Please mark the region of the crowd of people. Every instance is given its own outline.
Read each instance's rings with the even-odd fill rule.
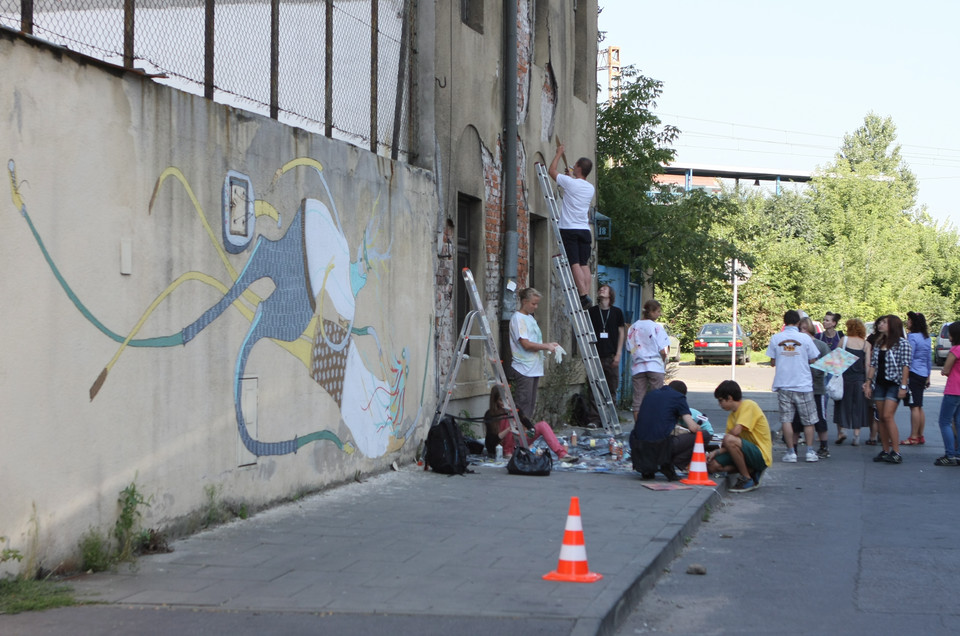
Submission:
[[[895,314],[879,316],[869,336],[863,321],[855,317],[844,322],[845,330],[837,329],[842,315],[827,311],[820,328],[798,310],[788,310],[783,317],[783,329],[771,337],[766,353],[774,370],[773,389],[776,393],[783,441],[787,449],[781,460],[790,463],[799,461],[800,435],[806,447],[805,462],[816,462],[830,457],[827,416],[832,403],[832,419],[836,429],[835,444],[860,445],[863,428],[870,432],[863,444],[883,447],[872,461],[901,464],[900,445],[925,445],[923,399],[931,377],[931,340],[924,314],[908,311],[906,324]],[[567,175],[558,171],[564,148],[560,144],[547,172],[564,192],[559,228],[583,309],[588,310],[596,338],[596,348],[611,396],[617,395],[621,352],[629,351],[633,393],[632,410],[635,424],[630,439],[634,467],[648,480],[661,471],[669,480],[678,479],[676,467],[689,464],[695,432],[705,433],[710,471],[736,473],[737,480],[732,492],[746,492],[759,486],[761,474],[773,462],[770,428],[759,405],[743,397],[740,386],[732,380],[721,383],[714,393],[720,407],[729,413],[725,435],[716,439],[707,419],[687,405],[685,383],[677,381],[664,385],[670,337],[659,321],[662,305],[652,298],[644,303],[641,317],[627,328],[622,311],[614,305],[616,292],[608,285],[599,286],[596,306],[588,295],[592,279],[588,263],[592,241],[587,210],[596,190],[586,179],[592,169],[592,161],[581,157]],[[516,405],[521,413],[534,413],[539,378],[543,376],[543,353],[557,350],[557,342],[544,343],[534,315],[541,294],[531,287],[519,293],[520,307],[509,323]],[[933,463],[938,466],[960,465],[960,437],[954,428],[960,409],[960,322],[949,325],[951,349],[941,370],[947,381],[938,421],[946,452]],[[512,436],[499,394],[491,394],[488,429],[488,445]],[[843,350],[842,397],[833,400],[827,386],[832,376],[814,362]],[[902,441],[894,418],[901,401],[910,409],[911,433]],[[528,435],[544,437],[561,459],[568,456],[552,434],[533,424]],[[599,422],[598,408],[591,402],[589,423]]]

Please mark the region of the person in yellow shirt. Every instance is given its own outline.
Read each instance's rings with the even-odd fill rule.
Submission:
[[[728,412],[726,431],[720,448],[707,454],[708,470],[713,473],[722,472],[739,474],[736,483],[729,491],[739,493],[755,490],[759,486],[762,473],[772,462],[772,444],[770,428],[763,411],[756,402],[743,398],[741,388],[738,383],[732,380],[721,382],[715,390],[714,395],[722,409]]]

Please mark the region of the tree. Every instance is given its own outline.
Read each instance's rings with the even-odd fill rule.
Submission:
[[[731,257],[750,260],[734,247],[730,237],[714,231],[736,214],[736,206],[722,198],[712,197],[701,192],[681,193],[655,181],[655,176],[662,173],[662,165],[673,160],[675,153],[669,146],[681,132],[676,127],[664,125],[652,111],[662,90],[662,82],[642,76],[633,66],[623,70],[624,86],[617,100],[598,105],[597,177],[599,210],[612,218],[613,234],[611,240],[600,245],[600,257],[607,262],[630,266],[635,276],[654,283],[657,289],[671,290],[686,304],[696,303],[696,292],[688,283],[692,276],[706,284],[725,280],[724,263]]]

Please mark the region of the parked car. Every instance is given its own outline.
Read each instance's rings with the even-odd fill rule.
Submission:
[[[751,350],[752,346],[749,333],[743,331],[742,327],[738,322],[736,338],[733,337],[733,323],[706,323],[700,330],[694,343],[695,364],[699,365],[709,361],[726,362],[731,361],[731,348],[736,345],[736,363],[740,365],[750,361]]]
[[[942,367],[951,348],[951,345],[948,334],[948,328],[951,323],[947,322],[944,322],[941,327],[939,333],[936,338],[934,353],[934,364]]]
[[[669,329],[666,329],[669,340],[669,346],[667,360],[678,362],[680,361],[680,343],[678,338],[672,334]]]

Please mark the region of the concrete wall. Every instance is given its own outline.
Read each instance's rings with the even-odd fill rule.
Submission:
[[[570,166],[582,155],[594,159],[596,144],[596,74],[597,0],[516,0],[518,8],[518,109],[518,148],[517,153],[519,278],[521,287],[533,285],[546,295],[537,318],[546,340],[557,340],[571,352],[571,332],[561,305],[561,294],[554,288],[552,256],[557,252],[533,164],[552,161],[558,141],[564,142]],[[461,2],[436,2],[435,86],[436,132],[442,163],[438,168],[440,198],[448,220],[456,224],[458,195],[465,194],[480,200],[480,210],[471,220],[475,235],[484,239],[471,248],[472,266],[491,322],[496,327],[502,302],[504,213],[502,192],[504,139],[503,2],[472,2],[483,7],[482,33],[461,21]],[[455,320],[455,268],[441,262],[437,273],[438,367],[443,381],[451,365],[459,328]],[[482,416],[488,392],[478,358],[466,362],[459,375],[454,414],[463,408]],[[509,346],[503,341],[500,353]]]
[[[116,521],[118,492],[134,481],[151,500],[143,525],[160,529],[205,508],[210,494],[256,507],[413,458],[433,407],[434,289],[421,284],[437,271],[432,251],[424,247],[436,241],[436,185],[430,173],[156,84],[141,76],[102,66],[0,31],[0,151],[8,176],[0,209],[3,323],[0,333],[0,483],[2,487],[0,535],[50,569],[73,566],[78,537],[91,526],[107,533]]]

